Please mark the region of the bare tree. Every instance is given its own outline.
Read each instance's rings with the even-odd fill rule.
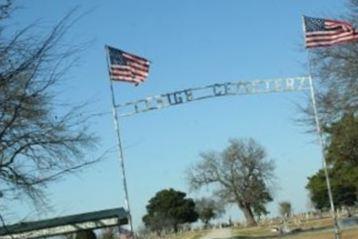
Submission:
[[[236,203],[243,212],[247,221],[247,225],[256,225],[253,210],[259,205],[263,206],[268,202],[272,200],[271,194],[269,188],[273,178],[274,165],[273,161],[267,159],[265,149],[253,139],[235,139],[229,141],[230,145],[222,152],[207,152],[200,155],[202,160],[188,170],[188,180],[192,189],[198,189],[206,185],[212,185],[216,188],[216,193],[222,199],[222,203]]]
[[[44,190],[49,183],[68,173],[72,172],[94,162],[85,159],[84,154],[85,150],[95,146],[96,140],[93,134],[88,131],[88,117],[83,113],[84,105],[68,108],[64,105],[59,104],[55,96],[56,87],[76,58],[75,52],[78,48],[67,47],[62,40],[64,35],[75,21],[73,12],[71,12],[56,24],[47,34],[40,36],[35,32],[36,26],[32,25],[18,31],[10,38],[4,36],[4,26],[13,6],[12,1],[7,1],[0,4],[0,140],[0,191],[6,199],[30,199],[35,203],[42,204],[45,197]]]

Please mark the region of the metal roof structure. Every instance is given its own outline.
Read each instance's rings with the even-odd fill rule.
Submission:
[[[44,220],[29,222],[21,222],[16,224],[0,227],[0,239],[38,238],[45,237],[68,234],[84,230],[89,230],[108,227],[119,225],[123,225],[128,223],[128,212],[121,208],[113,208],[115,209],[110,209],[86,213],[79,214],[60,217]]]

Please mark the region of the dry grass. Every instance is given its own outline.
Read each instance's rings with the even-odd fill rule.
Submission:
[[[273,236],[277,234],[272,232],[271,233],[271,228],[267,227],[262,227],[258,226],[256,227],[244,228],[238,229],[234,229],[232,233],[234,234],[232,235],[239,236],[244,238],[246,237],[250,237],[254,238],[254,237]]]
[[[299,235],[298,235],[286,237],[283,238],[292,239],[312,239],[310,238],[319,239],[334,239],[334,237],[333,232],[315,232],[311,233],[306,233]],[[358,230],[357,228],[355,229],[344,230],[342,233],[342,239],[357,239],[358,237]]]
[[[306,221],[300,225],[296,225],[292,223],[289,223],[289,229],[301,228],[303,231],[296,234],[284,236],[278,236],[276,232],[271,232],[272,227],[268,226],[246,228],[234,229],[233,231],[234,239],[242,239],[274,238],[297,239],[312,239],[310,238],[319,239],[334,239],[333,231],[328,228],[332,228],[332,218],[326,218],[322,219],[318,219]],[[345,230],[342,233],[342,239],[358,239],[358,227],[353,229]]]
[[[334,239],[333,231],[326,228],[331,228],[332,224],[332,220],[329,218],[325,218],[323,219],[319,219],[306,221],[300,225],[296,225],[292,223],[289,224],[290,229],[300,228],[304,231],[296,234],[289,235],[283,236],[278,236],[276,232],[271,232],[272,227],[268,226],[262,226],[246,228],[236,228],[232,230],[233,236],[235,236],[230,239],[271,239],[275,238],[290,239]],[[203,236],[209,232],[207,231],[193,231],[191,232],[185,232],[180,234],[168,236],[162,239],[199,239]],[[358,227],[353,229],[349,229],[342,232],[342,239],[358,239]]]
[[[294,235],[280,236],[276,236],[271,233],[266,233],[262,230],[257,232],[249,234],[242,233],[231,239],[249,239],[270,238],[297,239],[334,239],[334,235],[332,231],[318,232],[305,232]],[[356,229],[352,229],[344,230],[341,235],[342,235],[341,239],[358,239],[358,228],[354,228]]]
[[[307,221],[301,225],[301,228],[304,229],[308,229],[312,228],[314,229],[319,228],[332,227],[333,225],[333,223],[332,218],[325,218],[321,219],[314,219]]]

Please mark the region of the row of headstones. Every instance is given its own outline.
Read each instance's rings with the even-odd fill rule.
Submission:
[[[312,211],[308,212],[291,215],[287,220],[291,221],[295,224],[301,224],[305,222],[306,221],[331,217],[331,212],[329,211]],[[344,218],[349,217],[354,215],[358,215],[358,207],[344,207],[337,210],[336,214],[338,218]],[[274,218],[264,218],[259,221],[260,226],[261,225],[276,225],[282,223],[284,221],[282,217],[278,217]]]

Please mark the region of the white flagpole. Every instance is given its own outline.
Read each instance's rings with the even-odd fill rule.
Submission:
[[[121,138],[120,132],[119,121],[119,117],[117,113],[116,106],[113,84],[113,83],[109,76],[111,94],[112,104],[112,108],[114,124],[115,129],[117,137],[117,141],[118,157],[120,164],[121,170],[122,180],[125,196],[125,207],[128,213],[128,221],[130,228],[130,230],[134,238],[133,224],[130,210],[129,199],[129,195],[127,185],[126,174],[125,170],[124,157]],[[110,71],[109,58],[109,50],[107,46],[105,48],[106,52],[106,56],[108,71]]]
[[[333,198],[330,181],[327,165],[325,156],[324,145],[323,136],[321,130],[320,124],[319,122],[315,96],[314,87],[312,80],[311,73],[309,75],[309,80],[311,96],[312,103],[316,125],[316,130],[318,135],[318,139],[321,147],[322,158],[322,162],[324,170],[325,176],[328,192],[329,199],[334,226],[336,239],[340,239],[340,230],[339,226],[337,222],[337,217],[334,204]]]
[[[325,154],[325,149],[324,141],[320,124],[319,120],[315,93],[314,86],[311,73],[312,71],[311,58],[309,50],[308,51],[308,55],[309,73],[309,77],[310,93],[312,104],[314,116],[316,127],[316,131],[318,136],[318,140],[321,148],[322,160],[323,167],[325,175],[326,182],[328,193],[331,211],[331,213],[333,220],[335,235],[335,239],[340,239],[340,230],[339,226],[337,222],[337,217],[334,204],[331,187],[329,175],[327,165]],[[304,17],[302,17],[303,29],[304,35],[306,32],[304,20]]]

